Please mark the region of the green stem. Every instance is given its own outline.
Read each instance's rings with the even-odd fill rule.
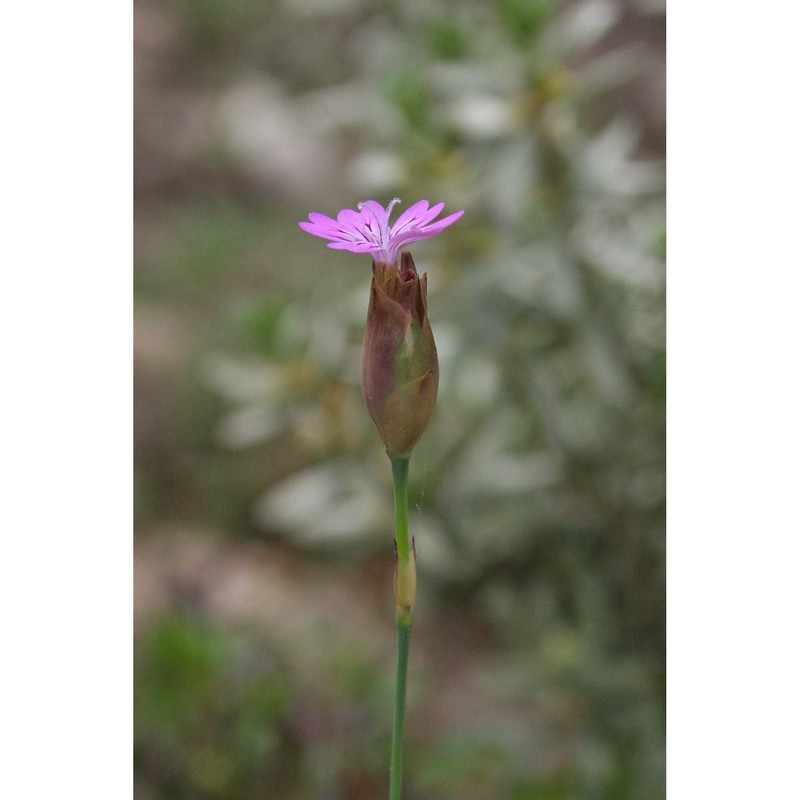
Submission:
[[[390,772],[390,800],[401,800],[402,769],[403,757],[403,739],[408,657],[411,632],[411,620],[404,624],[398,616],[397,627],[397,639],[398,649],[392,745]]]
[[[390,773],[390,800],[401,800],[403,749],[403,738],[408,660],[411,633],[412,613],[410,608],[406,610],[398,608],[396,617],[397,627],[397,661]],[[395,503],[395,520],[398,569],[407,564],[412,556],[409,544],[408,527],[408,459],[391,459],[392,467]]]
[[[395,510],[395,526],[396,530],[395,539],[399,558],[408,561],[409,557],[408,516],[408,481],[409,459],[391,459],[394,488]]]

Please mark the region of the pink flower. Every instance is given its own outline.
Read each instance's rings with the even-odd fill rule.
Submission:
[[[444,203],[438,203],[430,208],[427,200],[418,201],[405,211],[390,228],[389,219],[394,205],[400,202],[396,197],[384,209],[377,201],[369,200],[359,204],[358,210],[342,209],[335,220],[325,215],[313,212],[309,214],[309,222],[299,222],[300,228],[313,235],[330,240],[328,247],[358,253],[370,253],[376,263],[395,264],[400,251],[411,243],[435,236],[458,220],[464,214],[463,209],[436,222],[432,221],[443,211]]]

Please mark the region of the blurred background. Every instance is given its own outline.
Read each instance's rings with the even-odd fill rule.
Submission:
[[[429,274],[429,309],[441,361],[440,395],[434,421],[411,459],[411,529],[417,540],[420,580],[411,657],[406,745],[406,796],[423,800],[646,800],[665,796],[665,399],[664,0],[521,0],[429,2],[414,0],[135,0],[135,796],[143,800],[369,800],[386,795],[395,661],[391,470],[361,399],[358,370],[370,275],[369,257],[332,251],[296,226],[312,210],[332,215],[365,199],[403,198],[397,214],[421,197],[467,213],[451,230],[412,247],[417,267]]]

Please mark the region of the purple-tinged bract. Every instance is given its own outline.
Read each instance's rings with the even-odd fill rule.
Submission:
[[[399,271],[394,264],[375,262],[362,354],[362,386],[366,405],[390,458],[407,458],[429,424],[435,407],[438,387],[438,357],[427,309],[427,275],[418,276],[412,255],[406,251],[402,253]]]
[[[395,264],[401,250],[414,242],[434,237],[458,220],[464,214],[463,210],[434,222],[445,206],[443,202],[430,207],[427,200],[417,201],[402,214],[390,228],[389,219],[393,208],[399,201],[396,197],[384,209],[377,201],[369,200],[359,204],[358,210],[344,209],[339,212],[336,219],[317,213],[309,213],[309,221],[299,223],[300,228],[313,235],[329,240],[328,248],[346,250],[356,253],[370,253],[376,263]]]

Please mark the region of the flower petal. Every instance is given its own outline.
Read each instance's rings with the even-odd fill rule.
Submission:
[[[309,234],[323,238],[340,238],[340,232],[328,226],[326,226],[309,222],[300,222],[298,224],[300,228]]]
[[[387,220],[387,214],[385,209],[376,201],[372,200],[368,200],[360,204],[360,209],[362,220],[370,222],[377,222],[379,227],[386,224]]]
[[[369,253],[373,252],[377,249],[375,246],[365,242],[354,242],[337,241],[331,242],[327,245],[330,249],[345,250],[356,253]]]
[[[362,218],[359,212],[349,209],[342,209],[337,216],[337,221],[340,225],[356,229],[362,222]]]
[[[330,225],[337,226],[338,224],[337,220],[320,213],[315,212],[311,212],[309,215],[309,220],[313,223],[321,225]]]
[[[385,208],[373,199],[359,204],[358,211],[344,208],[338,212],[336,219],[316,212],[310,212],[308,221],[298,223],[300,228],[309,234],[328,240],[330,248],[360,253],[371,253],[375,261],[386,263],[395,263],[401,249],[412,243],[433,237],[458,220],[464,214],[463,209],[440,220],[434,221],[444,208],[444,202],[430,206],[428,200],[420,200],[410,206],[389,230],[388,220],[393,207],[399,201],[395,199]]]
[[[429,204],[427,200],[421,200],[411,206],[405,211],[400,216],[392,227],[392,231],[402,230],[408,224],[412,223],[428,209]]]
[[[461,210],[425,227],[424,230],[427,232],[435,229],[435,233],[438,233],[451,225],[463,216],[465,210]]]

